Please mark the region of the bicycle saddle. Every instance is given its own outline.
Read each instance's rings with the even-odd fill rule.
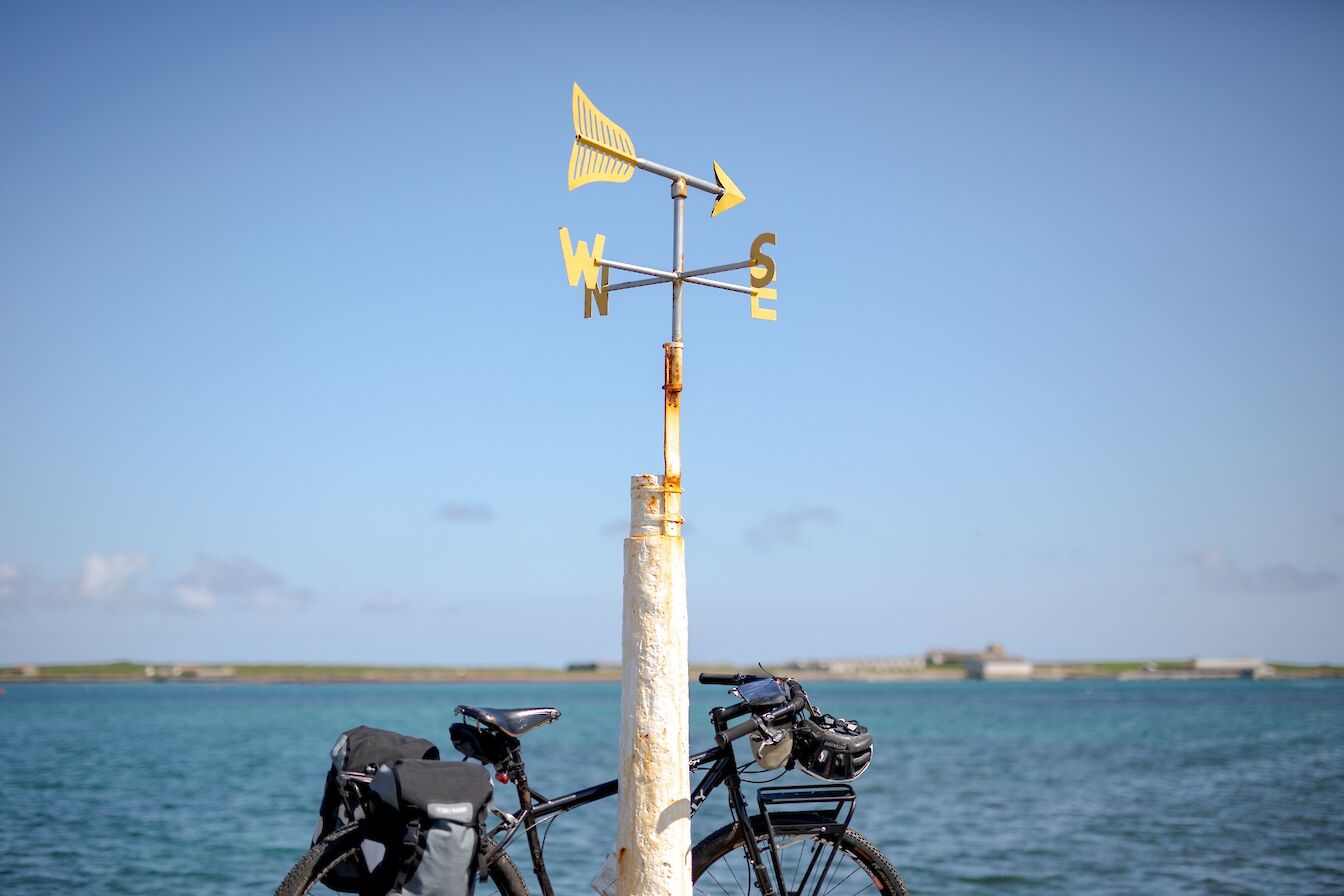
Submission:
[[[560,717],[561,713],[558,709],[545,707],[529,708],[495,708],[460,705],[455,708],[454,713],[473,718],[488,726],[493,727],[513,737],[519,737],[533,729],[549,723]]]

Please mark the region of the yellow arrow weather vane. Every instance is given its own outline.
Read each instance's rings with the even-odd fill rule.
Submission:
[[[569,163],[568,184],[570,190],[594,182],[624,183],[632,178],[635,167],[676,181],[682,179],[687,185],[717,196],[711,214],[711,218],[745,201],[744,195],[717,162],[713,163],[715,184],[636,156],[633,142],[626,131],[601,112],[575,82],[572,99],[575,140]]]
[[[746,260],[689,270],[684,267],[683,237],[684,207],[689,186],[715,196],[711,217],[745,202],[745,197],[716,161],[713,165],[715,180],[714,184],[637,156],[632,140],[626,131],[599,110],[575,82],[571,95],[575,136],[569,163],[568,182],[570,191],[593,182],[623,183],[631,179],[636,168],[671,179],[675,213],[673,239],[674,269],[670,271],[613,260],[604,256],[606,236],[597,233],[590,252],[587,242],[572,243],[567,227],[559,230],[567,277],[571,286],[583,285],[585,318],[591,316],[594,302],[600,316],[606,316],[610,292],[665,283],[673,285],[673,323],[672,344],[681,345],[681,294],[684,283],[707,286],[748,295],[752,319],[776,320],[775,262],[764,246],[775,244],[775,233],[761,233],[753,242]],[[710,279],[707,275],[749,268],[750,286]],[[645,275],[643,279],[611,283],[609,277],[612,269]]]

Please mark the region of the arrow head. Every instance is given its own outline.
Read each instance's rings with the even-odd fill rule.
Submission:
[[[710,217],[716,216],[721,212],[728,210],[744,202],[746,197],[737,187],[730,177],[723,170],[716,161],[713,165],[716,181],[724,192],[716,199]]]

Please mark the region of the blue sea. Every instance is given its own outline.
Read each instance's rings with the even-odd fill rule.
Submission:
[[[897,866],[912,894],[1221,894],[1344,894],[1344,681],[1219,682],[905,683],[817,683],[808,689],[822,709],[868,724],[877,740],[873,766],[855,785],[860,798],[853,826],[873,839]],[[557,706],[564,717],[523,740],[532,784],[548,797],[614,777],[619,719],[619,687],[607,684],[279,685],[149,684],[9,684],[0,707],[0,892],[30,896],[64,894],[268,894],[309,843],[331,744],[345,728],[364,723],[431,738],[450,753],[447,732],[454,704]],[[582,896],[614,840],[614,799],[557,818],[545,847],[558,893]],[[707,711],[727,690],[692,684],[692,748],[710,746]],[[696,840],[726,821],[725,796],[718,790],[694,823]],[[501,787],[496,798],[507,807],[512,792]]]

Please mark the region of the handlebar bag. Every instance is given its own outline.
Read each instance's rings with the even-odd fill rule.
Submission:
[[[430,741],[368,726],[360,726],[342,733],[331,750],[331,767],[328,771],[313,840],[314,844],[334,831],[353,822],[364,819],[367,811],[360,793],[338,777],[339,772],[356,772],[373,774],[379,766],[402,758],[439,759],[439,749]],[[366,841],[360,853],[344,859],[336,865],[324,883],[330,888],[343,892],[359,892],[372,869],[380,863],[384,851],[381,844]]]
[[[439,762],[416,759],[402,759],[380,766],[370,787],[375,795],[374,828],[382,832],[388,851],[387,862],[397,869],[388,896],[473,896],[478,867],[478,850],[493,792],[491,773],[484,766],[465,762]]]

